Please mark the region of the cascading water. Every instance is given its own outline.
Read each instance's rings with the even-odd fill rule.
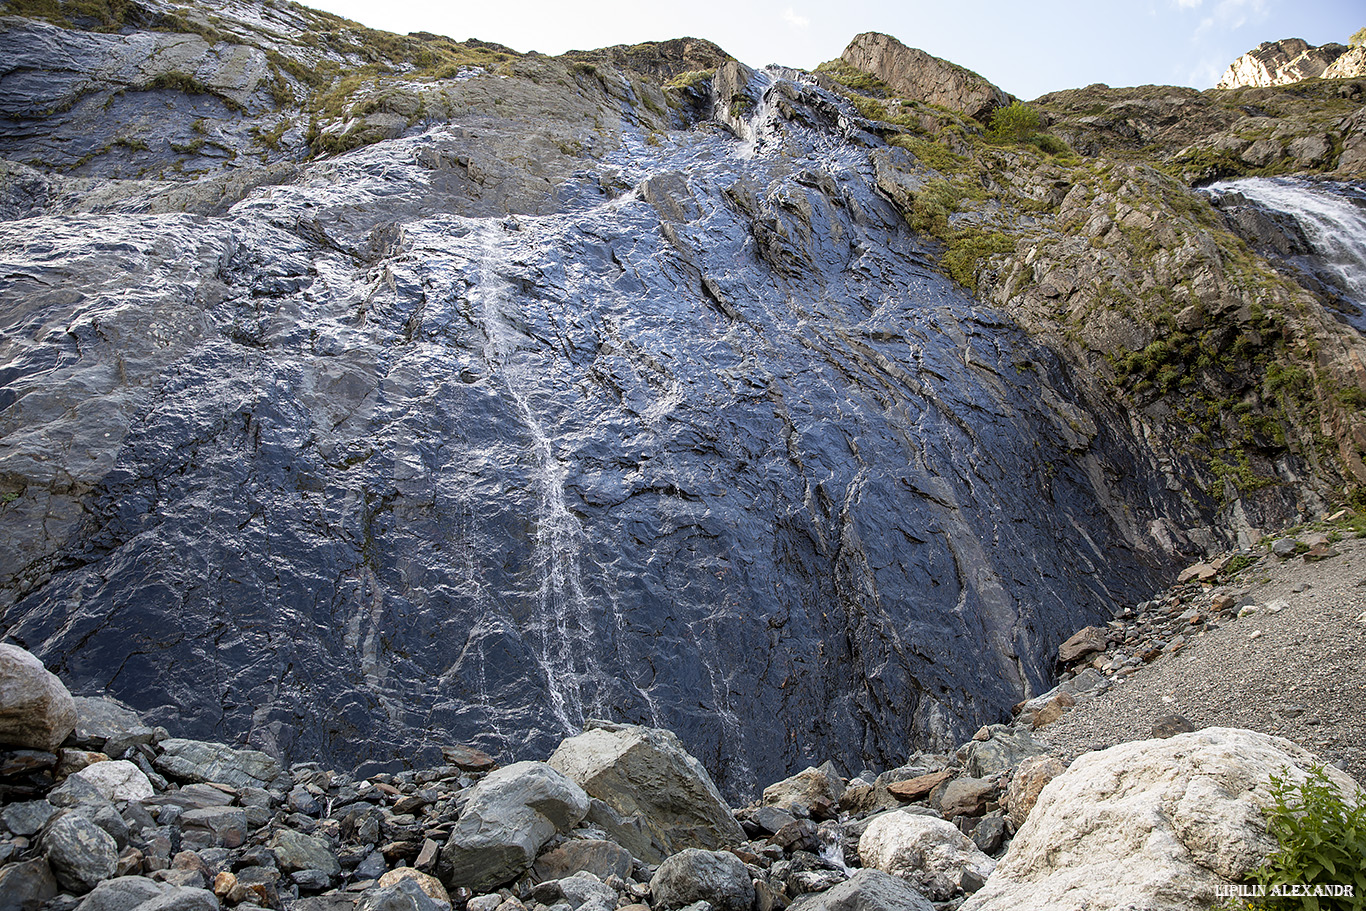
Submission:
[[[584,690],[598,674],[593,662],[593,620],[580,569],[583,526],[568,508],[563,486],[570,466],[556,454],[555,444],[529,400],[528,368],[519,358],[522,337],[513,324],[515,302],[503,272],[509,260],[504,235],[522,230],[515,220],[488,220],[479,231],[476,282],[471,290],[480,329],[485,337],[483,356],[491,372],[500,377],[531,439],[539,501],[536,523],[534,559],[538,585],[536,598],[539,614],[533,628],[539,640],[536,649],[556,720],[565,732],[579,732],[586,715]]]
[[[1303,246],[1296,237],[1281,248],[1290,252],[1282,255],[1314,280],[1318,290],[1337,301],[1343,318],[1359,330],[1366,331],[1366,189],[1355,184],[1285,178],[1250,178],[1216,183],[1207,189],[1226,211],[1246,202],[1266,212],[1277,213],[1293,220],[1312,252],[1300,252]]]

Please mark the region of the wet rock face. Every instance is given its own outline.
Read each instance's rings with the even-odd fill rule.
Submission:
[[[0,573],[8,599],[2,626],[81,690],[103,689],[190,737],[225,737],[288,760],[323,757],[336,766],[434,765],[442,742],[468,741],[498,756],[542,754],[590,717],[671,726],[731,796],[830,756],[850,768],[893,765],[917,744],[947,747],[1045,682],[1061,639],[1149,587],[1158,559],[1139,530],[1168,508],[1121,416],[1087,405],[1054,355],[931,270],[930,252],[876,190],[864,137],[840,125],[841,102],[811,86],[771,79],[762,85],[745,143],[711,122],[657,137],[626,115],[632,95],[593,94],[606,136],[594,158],[562,149],[512,174],[539,116],[518,104],[304,165],[286,184],[259,187],[220,214],[39,214],[0,223],[5,370],[0,395]],[[479,76],[467,91],[557,99],[563,87]]]

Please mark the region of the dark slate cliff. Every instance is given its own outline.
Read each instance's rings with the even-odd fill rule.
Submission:
[[[30,62],[5,74],[7,97],[1,224],[0,574],[6,630],[80,689],[104,689],[192,735],[231,738],[289,758],[424,765],[441,740],[464,740],[508,756],[546,748],[593,716],[672,727],[733,794],[814,758],[890,767],[917,745],[948,747],[1047,682],[1058,641],[1148,591],[1170,560],[1168,529],[1206,521],[1118,408],[1011,320],[934,271],[933,248],[911,231],[888,186],[898,162],[846,100],[791,73],[755,73],[732,63],[708,78],[679,77],[667,91],[641,74],[640,53],[557,61],[418,36],[375,64],[363,33],[303,9],[215,4],[212,35],[78,33],[23,19],[6,19],[0,44]],[[141,45],[185,51],[184,70],[136,59],[136,73],[107,64]],[[343,81],[314,87],[300,60]],[[290,28],[312,28],[312,43],[289,44]]]

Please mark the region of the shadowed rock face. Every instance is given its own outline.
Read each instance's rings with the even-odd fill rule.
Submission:
[[[0,551],[7,601],[2,626],[80,691],[104,689],[188,736],[231,738],[285,758],[390,766],[440,763],[439,743],[464,740],[504,756],[543,752],[590,716],[671,727],[731,796],[827,756],[849,767],[896,764],[914,745],[946,747],[1044,684],[1057,646],[1067,634],[1150,589],[1160,559],[1143,530],[1152,518],[1181,509],[1156,479],[1123,417],[1087,404],[1053,354],[933,271],[927,250],[877,190],[867,147],[842,101],[811,86],[744,71],[755,104],[742,142],[710,120],[660,138],[634,118],[632,88],[609,74],[575,97],[600,124],[593,156],[566,151],[530,100],[555,110],[566,83],[474,77],[462,91],[523,99],[301,167],[285,184],[257,188],[215,215],[139,211],[163,186],[123,186],[121,212],[82,214],[55,204],[0,225],[4,384],[0,391]],[[55,201],[73,187],[53,176]]]
[[[992,111],[1011,102],[1012,97],[976,73],[915,48],[907,47],[889,35],[872,32],[857,35],[840,55],[845,62],[877,77],[900,94],[982,120],[988,119]]]

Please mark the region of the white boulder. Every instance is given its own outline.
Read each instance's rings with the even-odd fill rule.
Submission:
[[[105,798],[111,801],[141,801],[152,797],[154,793],[152,785],[145,773],[134,763],[124,760],[114,760],[94,763],[73,774],[96,787]]]
[[[923,894],[935,901],[946,901],[959,888],[971,891],[986,882],[996,864],[954,825],[944,819],[902,811],[896,811],[877,817],[860,836],[858,850],[863,866],[901,877],[909,882]]]
[[[53,752],[75,728],[77,715],[74,701],[70,693],[57,677],[46,670],[36,657],[24,649],[8,644],[0,644],[0,746]]]
[[[1247,730],[1209,728],[1168,738],[1131,742],[1081,756],[1068,770],[1048,783],[987,885],[963,906],[963,911],[1023,911],[1083,907],[1142,907],[1151,911],[1176,911],[1215,903],[1215,886],[1238,883],[1277,846],[1267,832],[1263,809],[1271,805],[1269,782],[1272,774],[1303,781],[1315,757],[1287,740]],[[1356,792],[1355,782],[1334,768],[1325,771],[1346,797]]]

